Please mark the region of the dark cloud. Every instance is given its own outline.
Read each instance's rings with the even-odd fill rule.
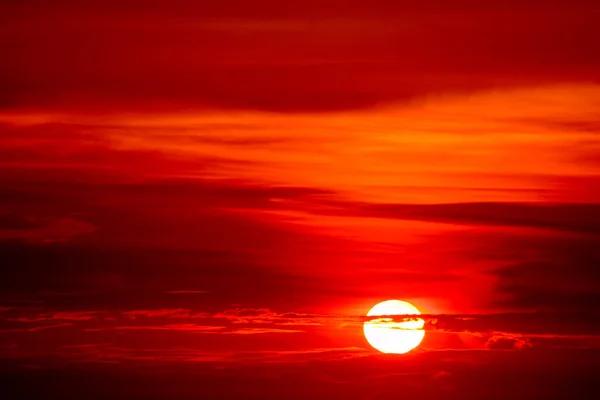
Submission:
[[[24,128],[8,125],[0,127],[5,134],[0,140],[14,165],[2,165],[0,203],[4,210],[0,224],[0,253],[9,267],[1,271],[0,297],[8,302],[37,301],[62,305],[70,309],[76,304],[88,307],[115,307],[121,302],[125,308],[162,307],[175,307],[188,302],[183,296],[172,296],[177,291],[208,291],[206,301],[211,305],[228,306],[233,302],[250,301],[257,305],[276,293],[283,298],[288,291],[323,285],[319,280],[296,277],[287,270],[302,249],[319,247],[328,237],[306,232],[298,226],[276,224],[269,215],[257,212],[286,209],[286,204],[278,200],[305,201],[333,193],[327,190],[305,187],[271,185],[234,179],[181,179],[139,176],[141,171],[180,171],[181,162],[192,168],[202,168],[203,163],[213,161],[195,159],[188,162],[170,158],[158,151],[122,151],[105,145],[99,132],[88,126],[43,124]],[[70,298],[55,293],[72,293]],[[287,263],[285,270],[276,268]]]
[[[2,177],[3,182],[43,182],[47,184],[54,181],[73,183],[108,182],[113,183],[139,181],[140,176],[168,176],[174,173],[178,174],[185,170],[204,171],[209,164],[213,167],[220,165],[238,165],[242,162],[227,160],[216,155],[190,158],[172,156],[159,149],[117,149],[107,137],[107,129],[111,127],[73,123],[39,123],[22,126],[3,122],[0,126],[0,167],[7,173]]]
[[[496,289],[501,295],[497,304],[503,307],[542,310],[582,310],[596,311],[600,303],[599,291],[600,285],[600,276],[596,267],[600,258],[599,243],[596,237],[516,237],[502,240],[497,244],[510,246],[517,254],[521,254],[520,262],[508,261],[506,265],[493,271],[496,278]]]
[[[179,307],[188,305],[190,300],[184,296],[174,296],[164,291],[181,286],[184,281],[187,287],[207,288],[211,293],[204,295],[202,302],[210,309],[227,306],[234,302],[244,302],[248,304],[269,303],[274,297],[283,302],[299,304],[311,297],[335,292],[340,289],[330,290],[320,279],[295,277],[285,272],[274,271],[269,264],[262,264],[248,260],[242,261],[243,254],[228,254],[223,252],[166,250],[153,251],[128,249],[116,250],[102,250],[88,247],[58,246],[33,246],[8,243],[0,247],[0,253],[9,265],[18,265],[18,268],[6,268],[1,273],[4,305],[17,304],[22,300],[36,299],[45,303],[68,309],[80,307],[129,309],[137,307]],[[303,298],[294,298],[287,295],[291,290],[304,292]],[[57,296],[47,292],[75,292],[70,296]],[[171,269],[168,275],[164,270],[166,264]],[[144,274],[140,275],[140,265],[144,270]],[[253,283],[248,286],[249,278]]]
[[[204,294],[209,293],[208,291],[198,290],[173,290],[169,291],[164,292],[168,294],[181,295],[189,295]]]
[[[5,214],[0,216],[0,229],[7,230],[24,230],[37,228],[40,224],[37,220],[33,218],[29,218],[17,215]]]
[[[333,213],[383,218],[426,221],[456,224],[538,228],[583,233],[600,234],[600,205],[595,203],[575,203],[571,204],[542,202],[516,203],[491,202],[486,203],[428,204],[347,204],[339,203],[339,209]]]
[[[149,5],[131,1],[117,7],[100,4],[25,2],[2,4],[4,19],[0,47],[7,57],[0,70],[0,82],[4,89],[0,102],[6,108],[30,107],[82,109],[157,109],[187,107],[264,109],[284,111],[325,110],[368,107],[383,102],[403,101],[423,94],[545,82],[598,80],[597,66],[600,60],[593,48],[599,37],[595,19],[596,7],[592,2],[506,2],[484,7],[470,0],[450,8],[440,1],[430,1],[418,6],[413,2],[380,0],[374,3],[308,1],[299,6],[282,6],[278,2],[266,1],[248,6],[242,1],[230,1],[218,6],[181,1],[177,3],[158,1]]]
[[[190,316],[190,309],[177,308],[179,309],[165,309],[143,310],[138,310],[126,311],[122,314],[125,316],[133,319],[141,317],[162,317],[167,316],[173,318],[184,318]]]
[[[191,324],[166,324],[168,325],[153,326],[149,325],[139,326],[120,326],[111,329],[122,330],[162,330],[174,332],[179,331],[191,332],[200,333],[219,333],[222,331],[222,327],[214,326],[206,326]],[[88,331],[99,330],[102,328],[88,328]]]
[[[0,311],[0,317],[4,322],[6,328],[16,328],[42,326],[58,322],[69,322],[78,328],[90,330],[132,329],[143,330],[167,330],[176,331],[209,329],[225,333],[237,333],[240,329],[249,332],[279,332],[283,333],[326,329],[332,326],[341,326],[355,330],[361,330],[364,322],[376,319],[381,323],[419,319],[425,320],[425,330],[429,332],[482,334],[518,338],[534,337],[539,338],[600,338],[600,325],[596,313],[574,312],[549,312],[478,314],[445,314],[410,316],[397,316],[375,317],[311,314],[289,312],[281,313],[263,309],[247,309],[237,308],[214,312],[209,312],[205,309],[194,310],[182,308],[176,309],[157,309],[120,311],[115,309],[83,311],[57,311],[55,307],[42,306],[32,307],[19,306]]]
[[[0,379],[5,380],[4,389],[18,388],[25,397],[37,394],[31,384],[61,398],[76,398],[93,393],[97,396],[126,396],[143,399],[156,398],[177,394],[179,398],[228,398],[239,396],[246,398],[296,398],[329,398],[336,395],[346,398],[388,398],[399,391],[416,396],[467,399],[489,398],[490,389],[500,398],[531,399],[530,393],[563,397],[576,390],[598,391],[593,377],[598,369],[599,336],[553,334],[554,329],[584,332],[583,324],[573,325],[574,318],[587,319],[599,332],[595,316],[520,314],[488,315],[435,315],[422,317],[438,325],[430,327],[425,339],[454,330],[473,336],[481,346],[475,350],[467,348],[429,347],[405,356],[378,354],[354,337],[349,342],[341,336],[328,347],[322,345],[322,335],[344,326],[346,331],[362,335],[361,326],[364,317],[331,316],[237,307],[212,314],[182,309],[48,313],[35,308],[4,309],[3,316],[28,315],[28,321],[3,321],[2,344],[0,348]],[[321,328],[313,326],[287,327],[286,322],[319,321],[327,326]],[[527,334],[500,332],[493,329],[509,328],[548,332],[544,334]],[[61,382],[65,375],[71,379],[68,388]],[[299,387],[290,394],[289,387]],[[19,386],[26,380],[30,385]]]
[[[598,367],[597,352],[578,351],[569,353],[557,350],[548,354],[534,351],[524,352],[493,352],[485,361],[473,362],[478,352],[438,353],[402,358],[361,354],[359,349],[322,349],[318,352],[287,354],[283,353],[237,354],[241,360],[246,359],[250,364],[246,367],[231,367],[225,362],[218,369],[205,367],[219,361],[211,353],[197,353],[188,348],[169,353],[159,352],[137,353],[124,349],[100,344],[95,346],[75,347],[62,350],[65,355],[71,353],[71,361],[86,353],[85,358],[96,361],[79,370],[66,369],[69,364],[56,365],[53,369],[34,369],[24,366],[1,377],[3,385],[7,390],[18,389],[18,393],[30,398],[40,393],[49,393],[57,398],[74,399],[93,395],[99,398],[121,396],[134,399],[156,399],[173,396],[183,399],[204,398],[224,399],[233,398],[259,399],[263,398],[316,399],[327,399],[338,396],[350,399],[386,399],[401,393],[406,396],[430,399],[442,397],[448,399],[556,399],[569,398],[574,393],[586,393],[593,399],[600,390],[594,378]],[[272,357],[274,363],[256,363],[255,357]],[[28,359],[26,365],[39,367],[40,361]],[[142,373],[131,367],[139,368],[140,363],[147,364]],[[561,363],[548,363],[553,359]]]
[[[86,222],[70,217],[40,217],[12,215],[0,216],[0,241],[19,241],[39,243],[65,242],[78,235],[95,232],[96,228],[92,225]]]
[[[527,335],[545,334],[554,335],[600,335],[600,325],[597,320],[597,313],[537,313],[519,313],[464,315],[439,315],[425,316],[426,324],[426,329],[454,332],[471,332],[475,333],[500,332],[513,333]]]

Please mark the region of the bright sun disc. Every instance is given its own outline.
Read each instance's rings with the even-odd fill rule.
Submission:
[[[371,346],[384,353],[403,354],[408,352],[418,346],[421,342],[425,335],[423,319],[417,319],[400,322],[396,322],[391,318],[379,318],[364,322],[364,333],[367,340]],[[376,305],[368,312],[367,316],[417,315],[421,314],[415,306],[408,302],[397,300],[387,300]]]

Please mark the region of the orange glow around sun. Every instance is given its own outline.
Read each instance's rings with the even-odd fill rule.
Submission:
[[[424,337],[425,333],[423,329],[424,324],[424,320],[420,319],[412,320],[401,322],[395,322],[390,318],[379,318],[364,322],[364,333],[367,340],[371,346],[383,353],[402,354],[406,353],[415,348],[420,344]],[[410,303],[398,300],[387,300],[376,305],[368,312],[367,316],[419,315],[421,314],[416,307]]]

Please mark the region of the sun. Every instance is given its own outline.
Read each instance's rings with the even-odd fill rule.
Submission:
[[[425,334],[423,319],[417,319],[400,322],[395,321],[391,318],[379,318],[364,322],[364,333],[367,340],[371,346],[383,353],[404,354],[417,347],[423,339]],[[408,302],[397,300],[388,300],[375,305],[367,314],[367,316],[415,315],[421,314],[415,306]]]

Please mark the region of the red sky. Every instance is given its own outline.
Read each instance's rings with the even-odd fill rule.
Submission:
[[[598,389],[592,377],[599,372],[600,223],[600,8],[594,1],[331,1],[250,1],[115,1],[0,1],[0,246],[0,375],[7,392],[17,390],[24,396],[52,393],[53,398],[110,398],[389,398],[396,395],[458,399],[558,399]],[[426,314],[426,340],[407,356],[381,355],[369,346],[362,334],[363,317],[374,304],[387,299],[408,300]]]

